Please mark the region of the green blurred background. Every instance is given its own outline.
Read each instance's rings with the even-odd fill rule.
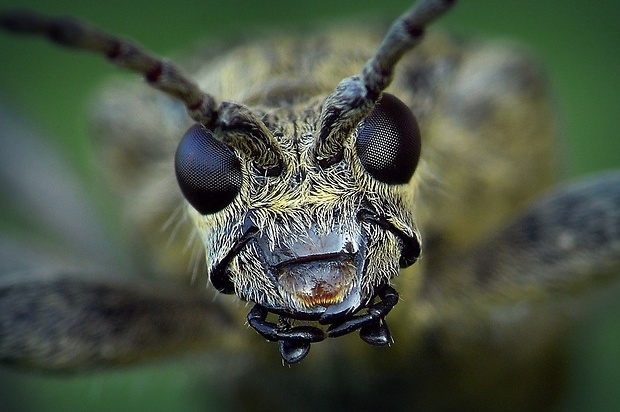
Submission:
[[[516,39],[530,46],[548,69],[556,94],[566,136],[564,169],[567,176],[574,177],[597,171],[620,167],[620,114],[620,4],[615,0],[591,2],[573,0],[557,1],[503,1],[480,0],[461,3],[439,24],[462,33]],[[166,2],[141,2],[114,0],[93,2],[72,0],[40,1],[30,0],[14,1],[0,0],[1,8],[25,7],[56,14],[70,14],[86,19],[111,32],[132,38],[161,55],[171,55],[200,41],[255,31],[299,31],[327,23],[358,19],[389,21],[411,5],[407,0],[374,1],[370,0],[321,0],[305,1],[265,0],[258,2],[239,0],[215,1],[177,0]],[[87,113],[92,95],[104,78],[117,70],[98,57],[65,51],[39,40],[18,38],[0,34],[0,99],[25,116],[34,127],[41,130],[66,152],[67,158],[88,186],[95,176],[92,149],[87,134]],[[10,405],[21,410],[219,410],[224,405],[204,400],[218,398],[209,394],[212,388],[196,386],[207,373],[208,357],[78,377],[35,376],[0,369],[0,410]],[[610,303],[594,313],[580,326],[570,342],[573,360],[570,393],[561,408],[566,411],[619,410],[620,402],[620,304]]]

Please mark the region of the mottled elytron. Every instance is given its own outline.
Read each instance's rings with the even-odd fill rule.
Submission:
[[[444,8],[444,2],[427,1],[396,24],[379,49],[380,35],[341,29],[310,38],[277,38],[237,48],[188,72],[208,95],[203,95],[157,60],[140,57],[123,45],[86,35],[87,48],[99,49],[114,61],[143,73],[153,86],[181,99],[198,125],[190,127],[176,152],[176,174],[197,234],[205,244],[210,281],[218,291],[233,293],[255,305],[247,320],[266,339],[278,341],[284,361],[295,362],[306,356],[312,342],[358,330],[366,342],[382,345],[392,342],[385,317],[399,299],[391,280],[406,267],[397,282],[403,302],[398,323],[418,332],[438,323],[462,322],[455,313],[468,306],[470,316],[464,324],[492,312],[486,307],[509,292],[511,302],[533,296],[534,301],[558,288],[569,290],[588,276],[607,274],[618,264],[617,236],[609,222],[617,222],[618,175],[565,191],[534,207],[502,232],[496,228],[552,182],[554,165],[538,160],[552,157],[556,125],[544,77],[527,55],[503,45],[467,43],[442,34],[431,34],[399,63],[399,58],[415,44],[435,12],[427,13],[427,6]],[[148,186],[133,190],[131,195],[159,208],[141,213],[143,225],[161,225],[161,215],[170,215],[180,198],[179,192],[170,186],[170,150],[192,121],[178,109],[165,117],[155,114],[171,104],[168,97],[140,88],[132,89],[121,96],[116,89],[105,96],[97,114],[97,129],[108,157],[130,185],[165,170],[158,188]],[[92,336],[108,340],[106,322],[116,322],[101,316],[98,333],[64,334],[56,352],[27,347],[52,339],[56,328],[42,328],[40,336],[14,334],[15,341],[2,347],[2,357],[46,368],[77,368],[91,365],[128,362],[140,357],[139,352],[166,352],[187,334],[186,324],[143,330],[160,347],[140,347],[138,340],[103,348],[91,345]],[[83,299],[62,309],[86,320],[92,311],[80,315],[80,304],[111,289],[117,297],[123,285],[108,289],[96,282],[61,279],[32,286],[66,303],[74,293]],[[82,44],[81,28],[20,15],[4,19],[4,26],[33,27],[65,42]],[[30,302],[27,281],[6,288],[13,302]],[[413,333],[399,340],[399,345],[412,346]],[[143,321],[123,312],[136,325],[135,334]],[[266,320],[269,312],[280,316],[277,323]],[[588,225],[575,224],[586,213]],[[135,170],[119,167],[130,160]],[[176,350],[193,345],[193,341],[177,345]],[[422,260],[414,266],[422,245]],[[445,333],[461,334],[460,327]],[[409,111],[417,116],[419,129]],[[325,332],[316,322],[328,325]]]

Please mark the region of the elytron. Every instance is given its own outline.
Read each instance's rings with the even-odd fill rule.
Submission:
[[[68,46],[96,51],[118,65],[143,74],[150,85],[180,100],[196,124],[187,126],[176,152],[174,164],[178,183],[188,204],[187,210],[206,249],[207,268],[212,285],[220,292],[235,294],[254,305],[246,319],[266,339],[278,342],[284,362],[295,363],[307,356],[311,343],[359,330],[363,340],[374,345],[387,345],[393,341],[385,319],[400,297],[390,280],[420,257],[430,278],[411,270],[401,275],[399,289],[409,302],[421,291],[425,302],[454,298],[473,284],[485,294],[508,285],[515,296],[526,295],[534,285],[544,290],[544,277],[562,272],[570,284],[576,261],[579,273],[608,271],[618,263],[618,249],[609,222],[618,221],[618,175],[559,194],[539,209],[534,208],[505,232],[493,233],[492,228],[507,215],[490,213],[482,221],[468,219],[471,201],[461,203],[461,214],[442,213],[443,189],[429,190],[424,180],[441,168],[443,187],[457,186],[466,169],[481,203],[487,198],[484,179],[503,180],[510,189],[507,204],[522,195],[509,181],[516,169],[524,169],[520,184],[534,195],[552,179],[548,164],[523,164],[523,153],[549,154],[556,126],[540,74],[523,56],[481,47],[487,72],[465,56],[450,37],[428,36],[428,46],[417,46],[428,24],[451,6],[451,2],[423,1],[394,23],[382,43],[359,35],[358,42],[378,47],[376,53],[349,41],[345,50],[334,50],[341,59],[327,66],[320,60],[286,59],[289,49],[306,50],[311,42],[282,46],[281,56],[264,71],[253,47],[242,48],[221,59],[217,68],[200,75],[200,88],[172,65],[128,43],[71,20],[54,20],[34,14],[3,14],[2,25],[9,30],[40,33]],[[519,136],[522,146],[514,145],[509,159],[495,159],[493,175],[469,169],[478,159],[471,152],[490,146],[489,124],[501,130],[506,140]],[[64,367],[58,354],[28,352],[15,333],[16,341],[2,347],[1,358]],[[584,225],[575,224],[596,196],[604,214]],[[476,81],[490,89],[485,101],[474,102]],[[428,314],[422,304],[405,315],[415,323]],[[437,89],[443,78],[453,81],[452,94]],[[501,107],[487,111],[482,103],[493,101]],[[445,276],[444,267],[450,265],[458,277]],[[25,299],[25,282],[20,296],[13,287],[14,299]],[[236,81],[225,83],[221,73],[229,73]],[[466,159],[467,165],[453,163],[455,155]],[[75,283],[63,289],[86,292]],[[440,104],[448,116],[437,120]],[[594,244],[588,233],[602,235]],[[529,118],[528,129],[522,128],[522,118]],[[527,241],[519,252],[509,249]],[[477,243],[474,253],[463,246]],[[267,320],[271,313],[278,317],[277,323]],[[90,353],[90,363],[102,362]],[[469,93],[470,106],[461,103]],[[500,101],[494,94],[511,97]],[[329,67],[329,76],[319,73]],[[506,81],[506,72],[516,76]]]

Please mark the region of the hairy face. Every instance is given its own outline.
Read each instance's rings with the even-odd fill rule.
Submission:
[[[237,151],[232,151],[239,160],[240,185],[231,202],[215,213],[202,213],[198,211],[206,203],[219,202],[217,196],[206,196],[188,208],[207,250],[208,267],[212,283],[221,291],[236,294],[243,299],[257,303],[273,311],[299,318],[315,319],[354,312],[367,305],[375,295],[376,288],[387,283],[397,274],[400,267],[411,263],[419,253],[418,236],[412,216],[415,180],[411,178],[419,152],[419,136],[400,139],[395,148],[390,147],[389,133],[410,133],[400,127],[401,115],[395,125],[383,119],[391,114],[392,106],[401,103],[391,95],[354,129],[336,160],[326,165],[317,161],[313,151],[320,128],[320,111],[311,104],[266,112],[262,118],[281,153],[281,166],[278,174],[273,176]],[[399,155],[411,166],[404,177],[386,170]],[[213,131],[213,135],[220,141],[228,141],[223,131]],[[409,245],[406,239],[415,239],[416,245]],[[403,147],[401,140],[410,143]]]

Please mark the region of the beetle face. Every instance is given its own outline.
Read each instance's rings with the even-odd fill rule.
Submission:
[[[295,318],[327,320],[356,312],[367,305],[375,297],[377,288],[396,276],[400,266],[411,265],[419,253],[419,242],[411,210],[415,183],[411,177],[419,154],[419,134],[413,117],[405,106],[393,96],[386,95],[382,103],[354,130],[339,159],[326,166],[316,160],[313,151],[319,128],[319,111],[307,105],[272,111],[262,117],[281,152],[282,166],[279,174],[272,176],[238,153],[242,182],[235,197],[215,213],[200,213],[213,204],[219,205],[223,196],[214,196],[207,178],[204,198],[197,200],[194,192],[188,198],[192,204],[190,213],[207,248],[207,258],[211,282],[222,293],[235,293],[243,299],[257,303],[271,311]],[[390,173],[376,170],[393,164],[399,154],[409,166],[408,176],[400,176],[397,183],[386,183],[376,178]],[[182,190],[186,193],[196,180],[191,172],[188,177],[178,174],[181,148],[177,153],[177,176]],[[391,119],[393,106],[405,107],[409,116],[394,116],[396,125],[388,120],[371,123],[376,117]],[[221,141],[228,141],[223,132],[217,130],[212,133]],[[191,151],[182,158],[194,158],[197,154]],[[404,120],[412,130],[399,126]],[[196,131],[192,128],[185,137],[190,138]],[[377,149],[374,139],[385,146]],[[396,137],[389,141],[390,133]]]

